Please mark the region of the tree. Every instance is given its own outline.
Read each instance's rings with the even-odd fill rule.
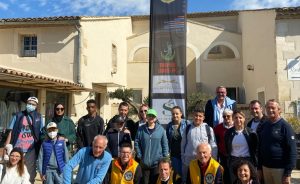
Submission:
[[[138,113],[138,104],[132,101],[133,95],[133,90],[131,89],[123,88],[125,89],[119,88],[114,91],[115,92],[110,92],[108,93],[109,97],[109,98],[113,99],[115,98],[123,101],[128,103],[132,108],[133,109],[133,113],[136,114]]]
[[[207,94],[203,92],[197,92],[190,94],[187,98],[187,114],[191,114],[195,109],[205,109],[206,102],[213,97],[212,96],[212,95]]]

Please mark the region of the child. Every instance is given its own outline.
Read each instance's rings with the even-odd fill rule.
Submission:
[[[39,155],[38,161],[39,165],[38,169],[43,183],[47,184],[51,184],[53,183],[58,184],[62,184],[63,182],[63,178],[62,174],[63,172],[63,168],[68,160],[68,152],[65,141],[64,140],[60,140],[58,136],[57,137],[58,129],[56,123],[52,122],[50,122],[46,127],[48,138],[43,142],[40,150]]]
[[[212,128],[208,126],[208,124],[204,122],[204,111],[202,110],[196,109],[194,112],[194,118],[192,123],[187,125],[182,136],[181,147],[182,170],[182,175],[184,183],[185,182],[188,169],[190,161],[197,158],[196,157],[197,153],[196,149],[199,144],[205,142],[209,143],[212,149],[212,155],[216,160],[217,154],[217,146],[215,140],[215,136]]]

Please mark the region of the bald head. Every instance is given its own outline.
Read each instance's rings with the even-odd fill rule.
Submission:
[[[96,137],[95,135],[92,146],[93,152],[94,157],[98,157],[103,153],[106,148],[108,141],[106,137],[102,135],[97,135]]]
[[[211,157],[212,148],[211,148],[210,144],[206,143],[200,143],[197,147],[197,157],[199,161],[203,164],[204,164],[208,163]]]

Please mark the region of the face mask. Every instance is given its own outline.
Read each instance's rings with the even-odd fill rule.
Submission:
[[[52,139],[54,139],[57,135],[58,132],[56,131],[51,131],[53,132],[48,132],[48,136]]]
[[[36,107],[30,104],[27,104],[26,107],[27,112],[31,112],[35,110],[36,108]]]

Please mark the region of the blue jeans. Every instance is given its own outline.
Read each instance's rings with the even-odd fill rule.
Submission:
[[[63,176],[62,172],[60,175],[57,170],[50,170],[50,169],[46,171],[46,182],[45,180],[44,184],[63,184]]]
[[[181,158],[173,157],[171,157],[171,159],[173,170],[181,176],[182,176],[182,163]]]

